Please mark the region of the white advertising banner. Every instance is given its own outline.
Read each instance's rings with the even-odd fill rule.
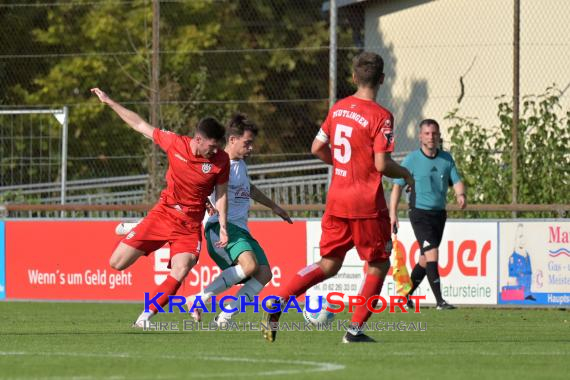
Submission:
[[[498,247],[497,240],[498,228],[496,222],[460,222],[448,221],[440,247],[439,270],[441,278],[441,289],[443,298],[451,304],[497,304],[497,269]],[[354,248],[347,255],[343,267],[336,276],[310,289],[307,293],[311,295],[325,295],[332,291],[345,293],[345,302],[347,295],[357,295],[364,273],[363,263]],[[421,253],[409,222],[401,221],[398,239],[402,244],[408,270],[410,274]],[[307,225],[307,264],[320,260],[319,243],[321,234],[320,221],[309,221]],[[414,295],[426,295],[426,304],[436,304],[426,276]],[[381,295],[385,297],[396,294],[395,285],[390,272],[384,284]]]
[[[570,305],[570,222],[544,222],[521,221],[500,223],[500,243],[499,280],[500,292],[499,303],[504,304],[545,305]]]

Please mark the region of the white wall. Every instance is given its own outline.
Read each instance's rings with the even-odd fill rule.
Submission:
[[[513,0],[442,0],[436,1],[414,0],[367,1],[365,15],[365,48],[380,53],[386,61],[386,82],[379,95],[379,101],[394,111],[397,128],[397,150],[408,150],[416,145],[416,126],[421,119],[428,117],[437,119],[445,129],[447,123],[442,120],[445,114],[458,106],[457,100],[461,94],[460,77],[464,76],[464,97],[460,105],[462,115],[478,117],[485,128],[496,125],[497,102],[494,97],[504,94],[512,98]],[[521,95],[543,93],[547,86],[556,82],[561,89],[570,84],[570,71],[567,66],[570,61],[570,0],[521,0]],[[565,97],[564,106],[570,105],[569,99]]]

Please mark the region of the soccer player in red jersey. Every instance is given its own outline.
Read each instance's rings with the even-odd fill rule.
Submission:
[[[393,161],[390,155],[394,148],[393,129],[394,125],[392,113],[374,101],[384,78],[382,57],[374,53],[364,52],[353,59],[353,80],[357,87],[356,93],[339,101],[330,109],[327,117],[312,144],[311,152],[324,162],[333,166],[332,181],[327,195],[326,208],[321,222],[322,232],[320,244],[321,260],[299,271],[291,281],[276,294],[283,302],[291,296],[299,296],[311,287],[335,275],[341,268],[347,251],[355,246],[361,259],[368,263],[366,276],[359,294],[367,299],[379,294],[390,265],[391,241],[390,220],[382,184],[383,173],[392,178],[404,178],[409,187],[414,185],[410,172]],[[364,304],[356,308],[352,317],[351,327],[342,339],[344,343],[363,342],[374,342],[372,338],[364,334],[361,327],[371,314]],[[262,328],[264,337],[271,342],[275,339],[277,329],[268,327],[279,319],[280,313],[264,313]]]
[[[121,271],[133,264],[139,257],[147,255],[170,242],[170,275],[156,290],[153,294],[164,293],[156,302],[162,307],[168,303],[168,295],[175,295],[183,280],[198,260],[202,241],[202,222],[206,208],[206,200],[215,189],[217,197],[216,208],[219,212],[220,238],[215,244],[219,247],[225,247],[228,241],[227,230],[227,185],[229,177],[229,155],[219,148],[219,142],[224,138],[225,128],[213,118],[205,118],[199,121],[193,138],[154,128],[135,113],[125,108],[110,98],[98,88],[91,89],[101,102],[110,106],[130,127],[151,139],[165,151],[168,157],[169,166],[166,176],[167,185],[161,194],[160,199],[139,224],[122,239],[110,258],[111,268]],[[145,323],[158,311],[152,303],[148,312],[143,311],[132,327],[144,327]]]

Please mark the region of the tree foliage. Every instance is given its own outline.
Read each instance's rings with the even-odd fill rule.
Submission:
[[[518,132],[517,171],[517,204],[570,204],[570,193],[566,190],[570,184],[570,110],[563,110],[560,102],[561,92],[554,86],[546,89],[545,94],[523,96]],[[456,108],[445,117],[450,124],[451,150],[463,176],[472,203],[503,204],[512,203],[512,163],[511,159],[513,112],[512,101],[503,96],[498,99],[498,125],[491,128],[483,128],[476,118],[461,116]],[[531,215],[553,215],[536,213]]]
[[[320,122],[326,115],[328,91],[328,25],[319,0],[292,3],[288,0],[260,1],[208,1],[161,2],[160,56],[161,126],[187,134],[201,117],[212,115],[224,120],[234,111],[246,112],[264,131],[258,139],[257,153],[306,153]],[[48,54],[37,60],[42,63],[27,68],[27,76],[2,91],[4,103],[35,105],[70,105],[69,179],[145,173],[145,158],[149,145],[145,139],[128,130],[110,110],[100,105],[88,90],[97,85],[114,98],[148,119],[149,114],[152,7],[149,0],[135,0],[127,2],[107,1],[99,2],[77,1],[41,8],[26,24],[27,31],[20,38],[40,52]],[[348,33],[341,33],[340,42],[350,38]],[[340,71],[339,77],[347,78],[346,72]],[[132,157],[119,163],[120,157]]]

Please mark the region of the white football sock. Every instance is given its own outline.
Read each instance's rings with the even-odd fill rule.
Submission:
[[[140,221],[130,223],[128,222],[124,222],[117,225],[115,229],[115,233],[118,235],[126,235],[143,220],[138,220]]]
[[[254,296],[259,294],[264,287],[259,281],[254,278],[252,278],[246,282],[238,292],[236,296],[238,301],[233,301],[224,307],[227,309],[237,308],[237,311],[232,313],[227,313],[223,311],[220,314],[225,318],[230,319],[234,315],[238,313],[241,309],[242,296],[244,296],[246,300],[250,302],[254,300]]]
[[[230,267],[221,272],[219,276],[200,293],[192,297],[188,297],[188,299],[195,298],[200,295],[202,301],[205,302],[209,300],[213,296],[221,293],[246,278],[246,276],[239,264],[234,266]]]

